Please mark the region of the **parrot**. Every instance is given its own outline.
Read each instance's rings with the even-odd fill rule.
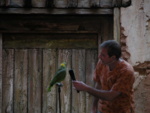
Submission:
[[[60,66],[56,72],[53,78],[50,82],[48,89],[48,92],[50,92],[52,87],[54,86],[52,85],[56,85],[55,84],[64,80],[66,76],[66,62],[62,62],[60,65]]]

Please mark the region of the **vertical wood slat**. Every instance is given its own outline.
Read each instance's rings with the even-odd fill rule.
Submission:
[[[100,0],[90,0],[90,6],[93,7],[99,7],[100,5]]]
[[[113,28],[113,23],[112,19],[108,18],[104,19],[103,19],[101,23],[101,26],[103,29],[102,28],[100,32],[102,33],[100,35],[102,36],[100,38],[103,40],[101,41],[109,40],[113,39],[113,30],[112,26]],[[100,43],[99,42],[99,44],[100,44]]]
[[[82,50],[83,49],[79,50],[81,49],[77,50],[73,49],[72,56],[72,67],[75,73],[76,79],[81,81],[85,82],[85,51],[84,49]],[[75,90],[73,90],[72,93],[72,113],[85,113],[85,108],[86,110],[85,105],[85,100],[86,102],[85,97],[85,92],[76,93],[78,92]]]
[[[114,21],[113,30],[114,34],[113,32],[114,36],[114,40],[118,41],[119,43],[120,41],[120,9],[118,8],[114,8]]]
[[[78,7],[83,8],[88,7],[86,8],[90,7],[90,0],[78,0]]]
[[[77,7],[78,5],[78,0],[68,0],[68,7],[73,8]]]
[[[112,0],[100,0],[100,7],[104,7],[107,8],[112,7]]]
[[[0,34],[0,113],[2,113],[2,34]]]
[[[10,3],[11,7],[23,7],[24,5],[24,0],[10,0],[11,2]]]
[[[54,0],[55,7],[60,8],[64,8],[68,7],[67,4],[68,4],[67,0]]]
[[[32,0],[32,7],[37,7],[42,8],[40,7],[45,7],[46,3],[46,0]],[[53,1],[51,0],[50,0],[48,1]]]
[[[27,68],[28,64],[27,57],[27,50],[15,50],[15,68],[14,83],[15,81],[14,86],[14,112],[27,113]]]
[[[62,62],[66,62],[67,64],[66,68],[67,67],[66,71],[67,69],[67,74],[65,80],[61,82],[63,85],[61,88],[61,112],[64,113],[70,113],[71,103],[70,105],[70,101],[71,95],[70,97],[71,92],[70,88],[71,89],[70,85],[71,87],[70,82],[70,77],[68,73],[69,67],[70,69],[71,57],[71,50],[65,49],[59,49],[58,52],[58,64],[59,66]],[[59,105],[57,105],[58,107],[57,106],[58,110],[57,113],[61,113],[59,111]]]
[[[29,66],[28,81],[28,113],[41,113],[41,109],[42,105],[41,107],[42,101],[41,103],[42,97],[41,99],[42,95],[41,97],[42,87],[41,89],[42,81],[42,53],[41,49],[33,49],[29,50]]]
[[[98,56],[97,58],[98,54],[97,56],[97,50],[87,50],[86,53],[86,65],[85,63],[86,69],[86,73],[85,71],[86,77],[86,84],[91,85],[89,86],[94,87],[93,76],[95,68],[97,61]],[[84,113],[90,113],[91,111],[93,100],[93,96],[87,93],[86,94],[86,112]]]
[[[54,75],[56,71],[56,67],[57,63],[56,65],[57,59],[57,53],[56,49],[44,49],[43,52],[43,100],[42,113],[56,113],[56,90],[55,85],[51,90],[51,92],[47,92],[48,87],[50,82]]]
[[[112,6],[117,7],[121,7],[122,1],[123,0],[113,0],[112,2]]]
[[[3,94],[2,95],[3,97],[2,106],[3,104],[2,109],[2,113],[13,113],[13,95],[14,97],[13,90],[13,85],[14,81],[13,77],[14,67],[14,50],[12,49],[8,49],[10,50],[3,50],[3,75],[2,80],[3,82],[2,87],[3,85],[2,90]]]

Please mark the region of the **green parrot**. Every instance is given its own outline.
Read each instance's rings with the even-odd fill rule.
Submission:
[[[59,68],[55,74],[53,79],[52,79],[48,88],[48,92],[51,91],[52,86],[59,82],[63,81],[65,79],[66,75],[66,62],[62,62],[64,63],[61,63]]]

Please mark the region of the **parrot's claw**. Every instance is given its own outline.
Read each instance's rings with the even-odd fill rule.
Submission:
[[[56,85],[60,87],[64,86],[63,85],[62,83],[57,83]]]

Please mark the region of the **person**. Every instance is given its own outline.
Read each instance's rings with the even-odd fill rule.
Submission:
[[[92,113],[134,113],[134,109],[133,92],[133,86],[134,80],[135,80],[133,67],[127,62],[121,58],[121,47],[116,41],[112,40],[107,40],[109,41],[104,41],[100,46],[100,52],[98,57],[99,59],[97,64],[95,70],[93,78],[96,83],[96,87],[92,87],[86,84],[81,81],[72,81],[75,89],[80,91],[84,91],[94,96],[93,106],[91,112]]]

